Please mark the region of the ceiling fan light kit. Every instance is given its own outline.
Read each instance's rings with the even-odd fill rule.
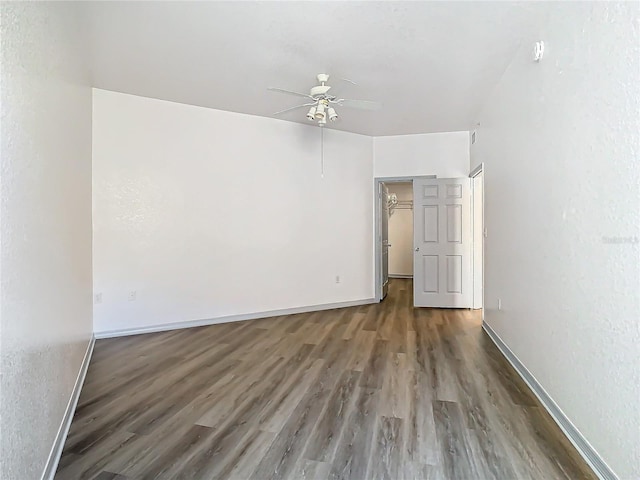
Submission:
[[[285,109],[275,113],[274,115],[278,115],[296,109],[309,106],[311,107],[306,115],[308,121],[317,121],[319,126],[325,126],[327,122],[327,118],[332,122],[337,121],[339,117],[333,105],[370,110],[377,110],[382,106],[377,102],[362,100],[351,100],[338,97],[329,93],[331,86],[327,85],[329,78],[329,74],[318,74],[316,78],[319,84],[311,88],[309,94],[305,94],[278,88],[269,87],[269,90],[296,96],[307,98],[310,102]]]

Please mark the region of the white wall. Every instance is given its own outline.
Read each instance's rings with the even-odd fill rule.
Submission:
[[[443,178],[467,177],[469,173],[469,132],[453,132],[377,137],[373,138],[374,148],[374,177],[385,177],[433,175]]]
[[[324,174],[321,178],[320,128],[278,120],[227,112],[94,89],[93,147],[94,225],[94,290],[102,295],[102,303],[94,307],[96,332],[137,328],[305,306],[373,298],[373,225],[372,138],[333,130],[325,131]],[[137,291],[136,301],[128,301],[129,291]]]
[[[36,479],[41,475],[62,419],[92,332],[91,213],[91,93],[86,62],[86,44],[79,4],[3,2],[1,6],[2,70],[1,100],[2,104],[1,159],[1,295],[0,320],[1,336],[0,477],[4,480]]]
[[[389,275],[413,275],[413,210],[400,208],[395,208],[389,219],[389,242],[391,246],[389,249]],[[411,183],[386,183],[390,194],[395,193],[399,201],[413,201],[413,188]]]
[[[476,144],[472,148],[473,166],[485,161],[486,251],[486,319],[622,480],[640,479],[640,316],[640,114],[640,40],[638,26],[640,3],[625,3],[548,3],[549,17],[536,36],[525,41],[482,111]],[[532,63],[532,42],[542,39],[546,44],[546,55],[540,64]],[[503,311],[496,311],[497,298],[502,298]]]

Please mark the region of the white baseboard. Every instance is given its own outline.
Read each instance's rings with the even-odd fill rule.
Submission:
[[[155,325],[136,328],[95,332],[95,338],[100,339],[151,333],[212,325],[217,324],[249,320],[302,313],[363,305],[375,303],[375,298],[366,299],[342,302],[290,308],[285,309],[234,315],[198,320]]]
[[[81,392],[95,344],[95,338],[93,334],[88,345],[77,377],[61,423],[55,438],[55,440],[46,463],[42,476],[42,480],[53,480],[63,451],[64,444],[70,428]]]
[[[496,332],[484,321],[482,325],[485,331],[504,356],[533,392],[551,416],[587,463],[598,477],[602,480],[618,480],[617,476],[574,425],[531,373],[520,361],[517,357],[502,340]]]

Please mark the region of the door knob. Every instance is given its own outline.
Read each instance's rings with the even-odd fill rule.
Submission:
[[[415,247],[415,252],[418,252],[419,251],[419,247]]]

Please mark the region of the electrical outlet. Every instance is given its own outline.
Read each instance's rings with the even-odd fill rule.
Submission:
[[[335,280],[336,284],[337,284],[341,283],[341,279],[339,275],[338,274],[335,278]]]
[[[135,301],[137,297],[137,292],[135,291],[130,291],[128,297],[128,301]]]
[[[498,298],[498,304],[497,306],[499,311],[503,310],[502,309],[502,302],[500,298]]]
[[[94,302],[95,304],[99,304],[102,303],[102,294],[101,292],[94,294]]]

